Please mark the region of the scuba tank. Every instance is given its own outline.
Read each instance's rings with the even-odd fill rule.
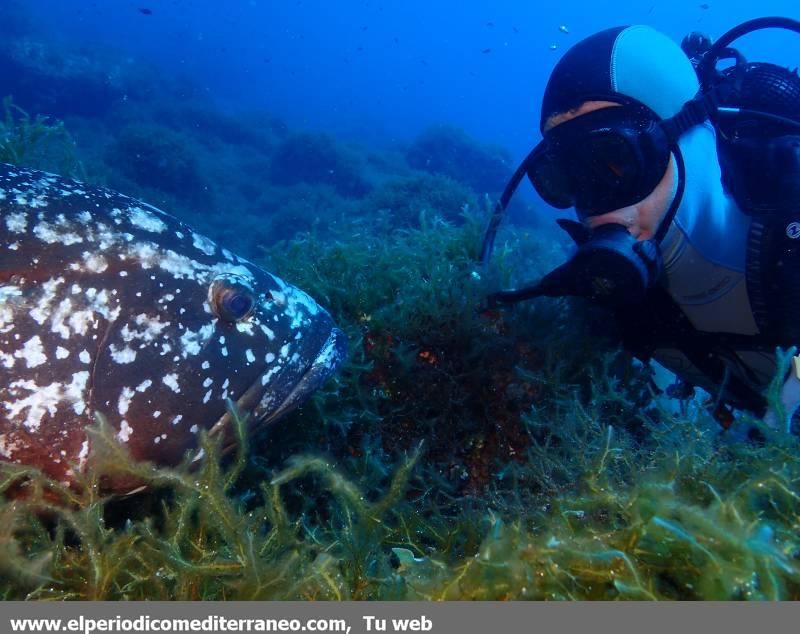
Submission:
[[[749,63],[738,50],[729,47],[730,43],[747,33],[764,28],[792,28],[791,21],[783,18],[763,18],[747,22],[731,30],[714,44],[708,36],[696,32],[688,34],[680,45],[694,65],[703,91],[717,90],[721,98],[709,117],[717,132],[717,144],[723,184],[744,213],[757,217],[776,215],[800,210],[800,77],[796,71],[775,64],[762,62]],[[722,60],[733,60],[733,65],[720,71],[717,67]]]

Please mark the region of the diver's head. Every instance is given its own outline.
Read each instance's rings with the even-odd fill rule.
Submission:
[[[592,115],[578,122],[585,131],[585,135],[569,132],[573,137],[571,149],[561,142],[563,169],[571,174],[572,186],[576,191],[572,205],[581,221],[590,228],[612,223],[621,224],[637,240],[647,240],[654,237],[676,194],[678,178],[676,166],[671,150],[657,152],[628,147],[628,143],[639,144],[635,138],[625,138],[621,127],[605,130],[606,126],[617,124],[627,119],[622,110],[609,110],[626,107],[617,102],[593,100],[582,103],[577,109],[554,115],[545,122],[545,132],[549,133],[560,125],[567,126],[551,133],[549,141],[552,145],[554,136],[570,128],[570,122],[585,115]],[[641,123],[633,122],[634,129],[626,136],[636,138],[638,125],[648,126],[651,115],[646,112]],[[531,169],[528,174],[537,181],[541,176]]]
[[[728,222],[730,213],[709,214],[709,210],[730,210],[732,201],[723,188],[713,121],[722,113],[718,105],[739,92],[741,73],[735,72],[729,81],[705,82],[703,92],[691,61],[675,42],[647,26],[631,26],[608,29],[578,42],[556,65],[544,93],[540,126],[543,139],[515,170],[500,198],[485,232],[480,259],[487,266],[502,214],[526,174],[544,201],[559,209],[575,208],[584,225],[567,219],[557,220],[578,247],[568,260],[531,286],[490,294],[490,306],[543,296],[579,296],[615,304],[638,304],[663,280],[664,264],[660,246],[676,217],[680,232],[693,236],[700,222]],[[722,58],[740,59],[726,48],[732,41],[754,30],[778,26],[800,32],[800,23],[789,19],[765,18],[744,23],[725,34],[700,58],[697,73],[719,78],[715,64]],[[698,42],[694,52],[701,55],[704,43]],[[701,235],[722,235],[711,231]]]
[[[675,116],[695,95],[699,86],[692,64],[678,45],[667,37],[648,27],[632,26],[609,29],[584,39],[569,50],[556,66],[545,89],[540,127],[544,138],[527,160],[527,172],[534,186],[547,203],[559,208],[575,207],[580,219],[591,228],[610,223],[624,225],[637,241],[653,238],[670,208],[677,205],[679,171],[676,166],[677,145],[660,126],[660,122]]]

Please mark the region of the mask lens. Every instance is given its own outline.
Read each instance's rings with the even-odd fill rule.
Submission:
[[[568,171],[561,166],[559,160],[549,152],[545,151],[533,156],[528,163],[526,172],[533,186],[546,203],[558,209],[564,209],[574,206],[574,201],[572,194],[573,188],[568,177]]]
[[[626,137],[613,133],[604,133],[591,136],[586,153],[591,162],[587,171],[598,186],[605,187],[612,189],[621,187],[635,179],[638,174],[638,157]]]
[[[636,140],[623,132],[602,131],[590,135],[580,155],[575,157],[573,169],[576,190],[575,195],[576,204],[587,216],[606,212],[636,202],[642,169],[642,157],[635,144]]]
[[[540,196],[550,205],[562,209],[575,206],[586,216],[598,215],[638,202],[653,190],[664,173],[669,157],[669,146],[652,113],[624,107],[606,108],[583,115],[555,127],[545,135],[545,139],[533,154],[527,165],[527,174]]]

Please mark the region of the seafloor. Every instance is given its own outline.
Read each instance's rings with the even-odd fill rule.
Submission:
[[[564,257],[564,243],[535,211],[518,202],[500,239],[492,272],[481,271],[475,260],[491,201],[508,176],[511,157],[448,126],[434,127],[401,147],[381,148],[347,144],[323,131],[293,129],[267,112],[221,115],[192,85],[114,57],[91,58],[38,40],[7,20],[0,60],[4,105],[0,136],[0,160],[45,169],[120,190],[174,213],[220,243],[298,285],[330,310],[351,341],[347,365],[305,407],[252,438],[243,433],[238,454],[223,459],[210,439],[200,468],[160,469],[131,462],[100,421],[92,432],[96,451],[85,484],[72,491],[27,469],[1,466],[0,493],[25,487],[27,495],[0,496],[0,597],[13,599],[800,599],[800,455],[795,437],[771,432],[744,418],[726,432],[699,406],[676,408],[653,392],[650,371],[617,349],[606,317],[579,303],[544,300],[500,312],[480,309],[488,289],[537,277]],[[148,492],[124,499],[105,498],[97,486],[97,473],[132,472],[150,484]]]

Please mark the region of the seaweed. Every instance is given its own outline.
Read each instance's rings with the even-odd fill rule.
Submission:
[[[490,490],[480,512],[460,500],[442,506],[434,495],[409,499],[407,494],[415,479],[432,482],[419,445],[400,460],[382,491],[374,498],[329,458],[309,454],[294,456],[283,469],[256,484],[258,493],[249,500],[234,491],[248,469],[243,416],[233,415],[240,443],[233,459],[222,460],[219,440],[203,437],[204,458],[170,470],[132,461],[101,420],[91,431],[93,469],[79,490],[69,490],[29,469],[3,465],[2,491],[23,481],[27,496],[0,503],[3,521],[0,591],[6,599],[407,599],[443,600],[640,599],[771,600],[800,598],[800,559],[797,442],[789,438],[758,450],[732,445],[722,451],[700,420],[669,419],[661,430],[662,444],[635,451],[613,427],[590,423],[572,457],[581,463],[582,477],[534,504]],[[103,512],[109,502],[100,492],[98,473],[134,475],[154,488],[167,487],[173,495],[162,500],[160,522],[149,516],[109,528]],[[286,503],[293,486],[326,494],[334,512],[322,523],[306,509],[293,512]],[[558,423],[580,414],[577,404]]]
[[[434,174],[450,177],[470,187],[478,194],[501,192],[512,172],[510,156],[504,149],[492,146],[485,146],[472,139],[462,130],[456,127],[447,125],[438,125],[430,128],[418,137],[409,147],[406,153],[406,159],[411,167]]]
[[[273,155],[270,177],[274,183],[282,185],[293,185],[299,183],[314,183],[331,185],[340,195],[358,198],[365,196],[370,190],[372,185],[364,178],[358,156],[326,134],[297,133],[287,136],[277,147]]]
[[[676,453],[672,461],[655,461],[638,483],[611,484],[607,475],[609,461],[626,455],[627,449],[615,445],[612,428],[606,428],[604,449],[595,456],[595,468],[586,473],[577,492],[557,496],[549,503],[533,531],[518,519],[507,520],[497,513],[477,555],[456,567],[430,565],[427,560],[405,562],[401,571],[413,582],[411,597],[431,599],[596,599],[764,600],[797,599],[800,594],[800,563],[797,559],[799,543],[793,525],[800,510],[796,488],[798,472],[796,462],[790,468],[770,469],[768,460],[787,455],[780,450],[746,466],[756,468],[749,475],[744,467],[731,479],[720,483],[716,462],[701,464]]]
[[[418,228],[421,214],[428,218],[437,217],[451,223],[458,224],[464,220],[462,211],[465,207],[474,209],[478,207],[478,202],[473,192],[463,185],[448,177],[422,173],[413,176],[391,179],[369,194],[364,201],[362,215],[367,216],[378,212],[389,213],[392,225],[403,228]]]
[[[77,156],[73,139],[61,120],[52,122],[42,115],[30,116],[26,111],[14,104],[12,97],[8,96],[3,99],[3,119],[0,123],[0,162],[10,163],[58,173],[62,175],[85,179],[85,173],[82,165]]]
[[[249,247],[269,233],[290,238],[262,253],[262,262],[324,303],[352,342],[345,369],[297,412],[248,439],[242,413],[232,413],[238,443],[233,455],[223,455],[220,437],[201,436],[202,456],[189,455],[179,467],[167,468],[133,461],[100,418],[90,431],[92,450],[83,480],[70,489],[29,467],[0,463],[0,598],[45,600],[346,599],[721,599],[766,600],[800,598],[800,511],[798,441],[784,429],[773,430],[745,416],[724,433],[700,405],[678,414],[650,390],[650,370],[586,327],[597,316],[580,303],[545,299],[501,313],[482,306],[487,290],[541,275],[563,256],[562,244],[540,228],[518,229],[499,238],[494,274],[476,268],[476,257],[487,212],[469,192],[445,177],[411,175],[357,200],[342,197],[332,182],[269,188],[256,203],[278,214],[304,215],[306,231],[294,234],[278,219],[261,218],[237,199],[230,200],[231,238]],[[45,118],[30,118],[7,101],[5,137],[20,160],[32,161],[39,138],[66,139]],[[110,498],[104,491],[105,478],[134,478],[148,488],[128,498]],[[166,159],[177,165],[200,144],[189,135],[177,135]],[[741,442],[735,434],[737,426],[757,425],[764,443]],[[225,191],[241,188],[241,198],[258,198],[259,190],[242,178]],[[190,182],[212,168],[207,161],[186,164]],[[766,396],[779,415],[780,383],[777,377]],[[241,153],[224,155],[215,169],[244,164]],[[252,172],[259,172],[266,156],[251,149]],[[792,354],[779,351],[779,379]],[[221,139],[206,139],[207,150],[224,147]],[[151,127],[142,143],[154,148]],[[224,126],[219,135],[240,133]]]
[[[184,205],[188,202],[207,203],[213,193],[204,179],[192,140],[188,135],[157,124],[137,124],[124,127],[115,140],[108,153],[108,164],[141,187],[151,188],[181,198]]]
[[[322,440],[336,455],[372,456],[376,462],[425,438],[431,459],[440,465],[445,479],[455,488],[479,492],[509,460],[523,460],[528,440],[522,416],[535,402],[543,406],[561,379],[552,372],[577,378],[606,345],[599,339],[588,341],[583,353],[577,344],[581,336],[571,327],[577,310],[562,302],[548,301],[505,314],[481,308],[491,280],[475,266],[484,217],[481,211],[464,206],[457,224],[421,210],[417,227],[398,227],[387,211],[330,232],[323,240],[314,231],[269,252],[266,266],[306,290],[327,306],[352,342],[350,362],[331,391],[320,392],[318,417],[281,427],[281,446],[286,452],[332,429],[340,430],[339,436]],[[515,249],[500,249],[499,277],[509,281],[509,272],[520,263]],[[548,257],[525,259],[526,275],[535,275],[550,263]],[[530,236],[540,254],[551,250],[547,235]],[[306,430],[295,445],[285,437],[294,429]],[[452,443],[454,430],[464,442]]]
[[[111,599],[242,599],[357,598],[371,582],[367,573],[382,523],[400,497],[419,452],[412,453],[397,471],[384,497],[372,504],[365,503],[363,495],[329,463],[317,457],[299,456],[273,478],[259,483],[261,504],[248,506],[230,492],[245,467],[247,452],[244,416],[233,415],[239,441],[237,455],[225,465],[221,461],[221,442],[204,435],[202,460],[189,459],[178,468],[156,468],[151,464],[134,462],[101,418],[89,431],[92,449],[87,477],[74,491],[33,471],[2,464],[2,491],[17,489],[17,499],[0,504],[0,513],[8,519],[0,543],[5,556],[0,578],[5,598],[106,600]],[[289,518],[279,491],[307,472],[319,474],[322,484],[341,503],[340,524],[327,531],[325,543],[309,534],[302,518]],[[107,527],[103,509],[110,501],[102,495],[102,477],[132,477],[155,489],[168,488],[174,496],[162,504],[160,526],[150,517],[127,521],[120,527]]]

